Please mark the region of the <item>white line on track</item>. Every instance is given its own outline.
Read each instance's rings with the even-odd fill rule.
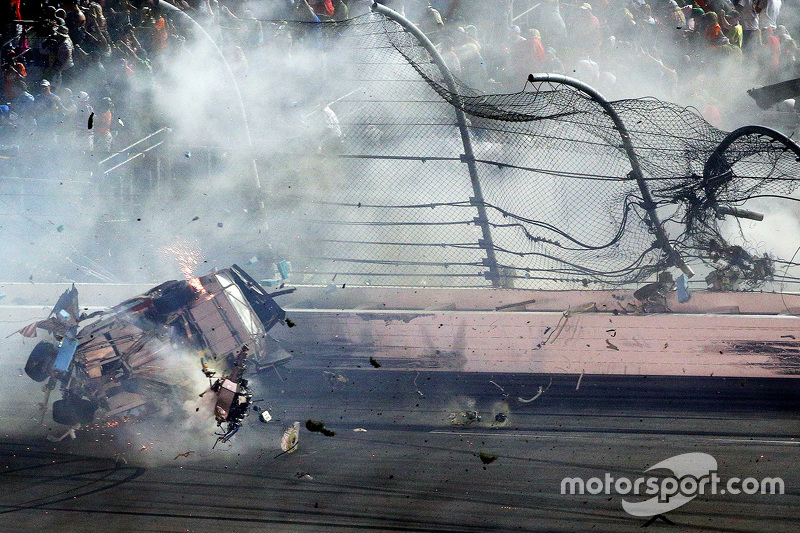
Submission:
[[[509,433],[500,431],[490,432],[471,432],[455,431],[433,430],[430,434],[450,435],[468,437],[488,436],[502,438],[566,439],[589,440],[595,440],[602,435],[612,435],[616,438],[624,439],[628,438],[643,439],[641,438],[662,439],[668,437],[686,437],[709,442],[736,444],[760,444],[786,446],[800,446],[800,440],[761,439],[745,437],[737,438],[720,438],[688,435],[635,434],[627,435],[621,435],[615,432],[605,432],[601,431],[589,433],[551,433],[519,432]]]

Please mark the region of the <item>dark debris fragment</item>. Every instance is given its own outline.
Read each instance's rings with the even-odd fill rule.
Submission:
[[[179,454],[175,456],[174,460],[176,460],[180,457],[189,457],[191,454],[196,453],[192,450],[190,450],[188,451],[183,453],[179,453]]]
[[[497,460],[498,456],[485,453],[486,452],[479,452],[479,457],[483,464],[489,464]]]
[[[308,419],[305,425],[307,430],[311,432],[317,432],[321,433],[325,436],[330,437],[334,436],[336,433],[335,431],[325,428],[325,424],[323,422],[319,422]]]

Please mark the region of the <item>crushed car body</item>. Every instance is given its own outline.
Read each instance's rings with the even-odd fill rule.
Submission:
[[[98,409],[108,418],[159,411],[171,400],[177,401],[181,388],[191,382],[191,373],[205,374],[210,386],[202,396],[212,395],[214,399],[213,414],[221,429],[220,440],[226,441],[237,431],[247,413],[251,398],[246,376],[287,362],[291,356],[267,333],[273,326],[286,320],[286,313],[272,298],[294,291],[290,289],[269,293],[237,265],[198,278],[169,281],[109,309],[88,314],[80,313],[77,290],[74,286],[62,294],[48,318],[23,328],[20,333],[32,338],[38,329],[48,331],[53,339],[40,341],[32,350],[25,368],[26,375],[38,382],[46,382],[43,410],[47,409],[50,393],[59,386],[62,398],[53,402],[52,415],[55,422],[70,426],[92,422]]]

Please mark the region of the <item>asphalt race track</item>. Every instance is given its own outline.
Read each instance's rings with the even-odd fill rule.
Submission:
[[[301,531],[413,531],[436,532],[530,531],[639,531],[648,519],[632,517],[621,508],[621,494],[560,495],[560,484],[563,477],[641,476],[648,467],[675,454],[703,451],[717,458],[719,477],[782,477],[785,495],[702,495],[670,513],[647,528],[658,531],[797,531],[800,487],[798,383],[792,380],[755,380],[584,376],[576,391],[578,376],[547,376],[385,371],[365,363],[364,368],[345,375],[323,369],[284,370],[253,382],[257,407],[270,410],[274,420],[263,424],[255,412],[230,443],[213,446],[213,421],[157,420],[135,420],[113,427],[101,423],[55,443],[45,437],[63,435],[63,428],[40,427],[34,401],[16,401],[7,388],[28,378],[7,377],[2,409],[0,527],[2,532]],[[280,441],[285,426],[312,418],[337,433],[331,437],[301,429],[297,450],[281,456]],[[482,420],[467,422],[462,411],[477,410]]]

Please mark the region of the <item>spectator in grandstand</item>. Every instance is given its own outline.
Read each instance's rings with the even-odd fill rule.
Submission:
[[[116,41],[115,46],[119,56],[123,57],[127,60],[129,65],[144,66],[148,71],[150,67],[148,60],[146,51],[137,38],[135,28],[130,24],[126,26],[120,38]]]
[[[540,32],[536,29],[529,29],[525,39],[517,43],[514,50],[513,66],[516,73],[515,76],[518,83],[524,83],[524,81],[530,73],[538,73],[543,72],[543,68],[547,61],[547,56],[542,41]]]
[[[467,33],[467,29],[463,27],[458,27],[454,33],[455,51],[459,59],[463,80],[469,85],[478,88],[483,88],[489,78],[485,63],[481,53],[482,46],[474,35],[475,26],[471,26],[470,33]]]
[[[544,0],[540,5],[538,14],[539,16],[538,27],[549,43],[557,47],[562,46],[565,42],[567,34],[566,25],[561,13],[561,7],[560,0]]]
[[[444,28],[444,22],[440,12],[429,3],[423,12],[419,27],[426,35],[433,36]]]
[[[647,4],[642,5],[640,10],[641,12],[641,19],[644,23],[652,26],[656,24],[655,19],[653,15],[651,5]],[[647,26],[644,27],[647,28]]]
[[[316,14],[329,19],[333,17],[335,11],[333,5],[332,0],[310,0],[309,4]]]
[[[42,79],[39,83],[39,92],[35,97],[35,105],[34,109],[37,123],[38,126],[45,128],[52,128],[63,113],[64,109],[60,97],[53,93],[50,82],[46,79]]]
[[[444,62],[449,71],[457,78],[462,78],[462,68],[460,59],[458,55],[455,51],[455,47],[453,39],[448,37],[441,42],[441,55]]]
[[[58,25],[53,31],[53,33],[42,42],[41,51],[44,57],[44,64],[43,77],[50,80],[56,87],[60,86],[62,78],[64,72],[70,69],[74,66],[73,53],[73,44],[68,32],[68,28],[64,25]]]
[[[782,44],[786,40],[791,40],[792,38],[787,29],[784,25],[778,25],[774,32],[781,42]]]
[[[334,8],[334,12],[333,19],[336,21],[341,21],[346,20],[349,16],[349,9],[347,4],[342,0],[334,0],[333,3]]]
[[[4,102],[8,99],[7,97],[10,93],[12,84],[17,80],[24,80],[28,74],[24,64],[17,59],[16,53],[12,48],[8,48],[5,52],[2,64],[2,70],[4,79],[3,88],[3,92]]]
[[[25,128],[35,126],[35,116],[34,108],[35,100],[32,94],[27,91],[27,86],[24,80],[18,79],[11,84],[8,102],[10,112],[17,117],[16,122],[16,126]]]
[[[725,127],[725,124],[722,113],[717,101],[704,91],[697,91],[694,95],[702,116],[713,126],[721,129]],[[698,80],[702,82],[707,80]]]
[[[103,97],[96,110],[93,122],[91,142],[91,148],[93,152],[102,153],[107,153],[111,152],[113,141],[113,137],[111,129],[114,105],[110,97]]]
[[[92,131],[88,127],[89,118],[94,112],[93,107],[89,104],[90,99],[89,95],[83,91],[79,91],[75,97],[76,112],[71,123],[73,133],[74,145],[78,150],[86,150],[91,148]]]
[[[544,72],[560,74],[565,74],[565,69],[563,64],[561,60],[557,55],[557,51],[552,47],[548,47],[546,50],[547,58],[546,67]]]
[[[600,80],[600,68],[597,62],[590,59],[588,53],[584,53],[582,57],[575,64],[573,76],[594,88]]]
[[[5,43],[9,41],[13,41],[19,35],[21,27],[12,21],[21,20],[20,5],[20,0],[2,0],[0,3],[0,43]]]
[[[780,66],[780,78],[785,80],[797,78],[800,74],[798,71],[798,48],[796,42],[790,38],[781,41]]]
[[[62,109],[63,120],[61,122],[61,129],[66,132],[70,132],[72,124],[74,124],[78,111],[77,105],[71,89],[63,86],[58,92]]]
[[[571,26],[570,39],[573,45],[577,47],[582,51],[597,51],[600,46],[602,37],[601,35],[599,19],[593,14],[591,5],[586,1],[568,18]]]
[[[719,21],[717,13],[712,11],[704,14],[702,21],[703,33],[706,39],[706,47],[715,48],[730,44],[729,40],[722,31]]]
[[[36,121],[39,141],[45,146],[50,147],[57,141],[57,136],[60,131],[59,125],[63,122],[65,109],[61,102],[60,97],[53,93],[51,86],[48,80],[44,79],[39,82],[39,93],[36,95],[34,105],[34,113]]]
[[[78,30],[83,27],[86,22],[86,16],[80,8],[76,0],[66,0],[64,4],[64,10],[67,12],[64,18],[66,26],[69,32],[69,36],[74,42],[79,39],[77,33]]]
[[[760,26],[762,30],[769,29],[773,31],[776,29],[778,17],[782,6],[782,0],[762,0],[762,9],[759,14]]]
[[[759,12],[762,8],[759,6],[757,12],[756,7],[756,0],[737,0],[735,7],[739,15],[739,19],[743,29],[742,51],[746,53],[755,53],[761,44],[760,27]]]
[[[721,24],[724,28],[724,32],[731,45],[735,46],[741,49],[743,42],[743,29],[739,21],[739,15],[737,11],[732,10],[720,20]]]
[[[503,84],[512,84],[512,86],[518,86],[520,82],[516,79],[519,71],[517,66],[519,62],[516,58],[517,52],[526,39],[521,35],[521,29],[517,26],[512,26],[506,30],[500,51],[495,55],[494,60],[497,66],[496,79]]]
[[[253,47],[260,46],[263,42],[264,37],[263,32],[263,26],[243,4],[243,8],[238,15],[234,14],[227,6],[223,6],[220,14],[221,16],[222,25],[229,28],[228,35],[228,44],[235,44],[240,46]]]
[[[614,12],[615,14],[608,22],[609,30],[615,38],[616,43],[632,43],[636,41],[639,28],[631,11],[627,8],[621,8]]]
[[[151,11],[147,17],[143,20],[141,25],[135,30],[137,35],[143,35],[148,44],[146,48],[148,55],[154,55],[159,53],[167,48],[169,35],[165,18],[162,16]],[[213,20],[218,21],[222,17],[218,16]]]
[[[295,15],[298,20],[306,22],[322,22],[318,16],[307,0],[295,0]]]
[[[663,59],[661,50],[654,46],[649,48],[641,49],[634,66],[636,69],[640,70],[646,83],[657,96],[664,98],[673,98],[677,93],[679,77],[676,70],[665,64]]]
[[[110,36],[113,42],[122,37],[127,30],[128,25],[132,26],[131,7],[128,0],[106,0],[104,3],[105,7],[104,12],[107,23],[107,28]]]
[[[780,70],[780,53],[781,47],[779,39],[775,35],[772,27],[765,27],[762,31],[762,37],[763,47],[762,45],[760,64],[762,67],[762,76],[767,83],[774,83],[778,81],[778,77]]]
[[[667,2],[663,2],[660,4],[659,21],[665,26],[675,28],[683,28],[686,24],[686,19],[683,12],[675,0],[668,0]]]
[[[84,53],[88,55],[87,59],[91,62],[99,62],[104,57],[110,56],[110,35],[102,28],[105,24],[105,19],[102,15],[102,10],[96,2],[81,1],[84,6],[85,23],[72,33],[71,31],[71,38],[73,38],[73,44],[79,46]]]
[[[698,32],[702,32],[702,20],[705,13],[704,9],[699,7],[693,7],[689,13],[689,17],[687,25],[687,29],[691,31]]]

